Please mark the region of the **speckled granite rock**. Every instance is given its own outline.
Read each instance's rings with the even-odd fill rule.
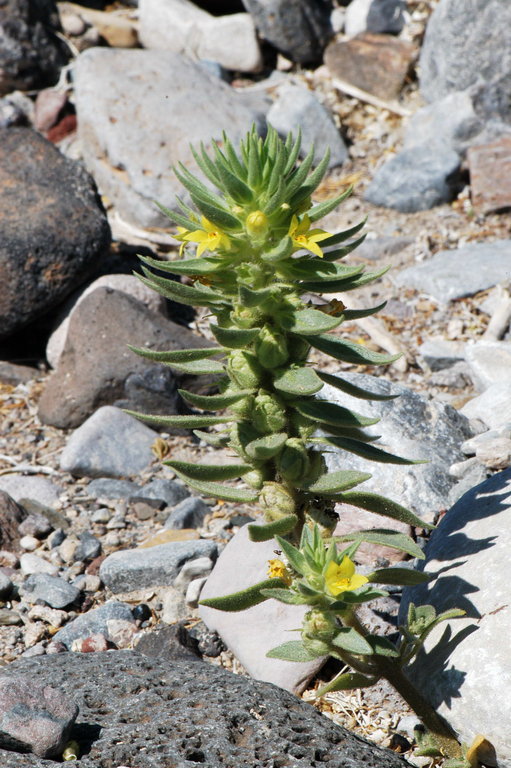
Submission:
[[[405,768],[408,764],[395,753],[381,749],[335,725],[307,704],[274,686],[253,681],[207,664],[180,662],[167,663],[161,659],[150,659],[131,651],[111,651],[103,653],[83,654],[67,653],[19,661],[6,668],[4,675],[30,675],[36,683],[46,683],[57,679],[63,692],[72,696],[79,707],[78,723],[71,735],[82,747],[81,768],[115,768],[124,764],[134,768],[192,768],[199,763],[212,768],[266,768],[273,766],[292,768]],[[15,768],[50,768],[50,763],[33,756],[0,750],[0,764]]]

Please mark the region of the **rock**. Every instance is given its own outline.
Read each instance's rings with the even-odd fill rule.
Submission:
[[[101,191],[113,201],[121,217],[134,224],[145,227],[169,227],[169,221],[152,201],[157,200],[169,208],[175,206],[175,194],[182,194],[184,190],[171,171],[173,165],[182,161],[192,172],[196,167],[188,144],[209,144],[213,138],[220,140],[222,131],[228,128],[230,137],[237,144],[254,122],[262,127],[262,118],[246,99],[198,64],[178,54],[165,51],[95,49],[83,53],[76,59],[75,94],[80,139],[83,144],[84,159],[95,178]]]
[[[456,92],[447,95],[416,111],[412,116],[407,124],[404,141],[404,149],[410,149],[415,147],[436,145],[440,143],[444,146],[460,154],[464,154],[484,127],[484,122],[477,114],[469,91]]]
[[[208,664],[173,661],[149,658],[132,651],[111,651],[97,654],[55,654],[47,657],[22,660],[8,666],[7,675],[23,674],[41,684],[58,679],[60,688],[74,697],[80,709],[80,724],[72,733],[82,747],[80,768],[102,768],[125,765],[134,768],[152,768],[198,762],[212,768],[234,765],[262,768],[276,762],[276,756],[283,756],[297,768],[309,768],[319,762],[326,768],[338,768],[351,765],[367,768],[406,768],[403,759],[392,751],[379,748],[331,722],[308,704],[275,687],[259,683]],[[0,758],[11,768],[43,768],[43,762],[34,756],[0,752]]]
[[[0,253],[0,272],[5,287],[0,305],[0,337],[6,337],[55,306],[95,269],[110,240],[110,230],[92,179],[81,166],[65,157],[42,136],[29,128],[15,127],[0,130],[0,186],[10,193],[3,196],[2,221],[3,238]]]
[[[204,556],[215,559],[217,551],[216,543],[208,540],[193,540],[191,541],[179,541],[152,547],[118,551],[107,556],[101,565],[99,573],[101,580],[113,593],[146,587],[165,586],[171,585],[184,564],[189,560]]]
[[[32,552],[39,547],[40,543],[38,539],[33,536],[25,535],[20,538],[19,543],[19,547],[29,552]]]
[[[34,620],[40,619],[48,624],[52,627],[58,628],[67,620],[68,616],[67,612],[50,608],[42,605],[35,605],[28,611],[27,615],[29,619]]]
[[[28,124],[27,116],[21,105],[17,104],[9,98],[0,98],[0,128],[7,128],[13,126],[23,126]]]
[[[511,381],[511,342],[503,341],[482,341],[466,345],[466,359],[469,365],[472,378],[479,391],[483,391],[495,383],[501,383],[507,380]]]
[[[371,237],[368,235],[366,239],[356,250],[352,255],[352,258],[365,260],[374,261],[394,256],[413,244],[413,239],[405,236]],[[386,309],[388,312],[390,302],[388,302]]]
[[[397,285],[414,288],[431,296],[441,303],[472,295],[508,279],[511,254],[511,239],[491,242],[470,243],[450,251],[441,251],[422,263],[403,270],[394,278]]]
[[[366,374],[356,374],[342,371],[342,378],[372,392],[383,394],[399,393],[399,397],[388,401],[372,402],[353,398],[328,385],[321,390],[321,397],[351,409],[365,416],[380,417],[380,422],[369,430],[382,436],[375,446],[409,459],[426,459],[429,463],[416,465],[392,465],[391,472],[388,465],[368,461],[337,449],[327,456],[329,469],[353,469],[371,473],[372,477],[359,488],[386,496],[411,509],[426,522],[433,522],[435,512],[445,507],[445,499],[454,482],[448,473],[449,466],[464,457],[458,446],[471,435],[468,421],[450,406],[433,400],[428,400],[412,390]]]
[[[93,653],[107,651],[109,647],[108,641],[105,636],[99,633],[97,633],[84,638],[79,638],[73,641],[71,648],[72,652],[87,653]]]
[[[5,600],[10,594],[14,585],[8,576],[1,572],[0,573],[0,600]]]
[[[185,602],[190,609],[194,609],[198,608],[199,602],[201,596],[202,590],[207,580],[207,577],[200,577],[202,578],[195,579],[190,582],[186,591]]]
[[[35,537],[38,539],[46,538],[52,530],[52,527],[47,518],[43,515],[36,513],[31,513],[21,522],[18,528],[20,534],[24,535],[27,534]]]
[[[511,466],[511,439],[504,437],[497,437],[492,440],[487,441],[476,449],[476,459],[489,468],[496,470],[501,470]]]
[[[112,406],[103,406],[71,435],[62,453],[60,464],[62,470],[77,476],[100,477],[108,476],[119,477],[134,475],[148,467],[154,457],[150,449],[157,434],[131,416]]]
[[[465,0],[440,0],[429,19],[419,59],[420,89],[423,96],[427,101],[435,101],[451,92],[464,90],[478,81],[489,81],[498,76],[508,76],[511,69],[511,7],[501,0],[474,0],[468,11]],[[471,56],[467,58],[466,52],[469,47]]]
[[[398,34],[403,29],[405,22],[406,1],[402,0],[352,0],[346,10],[344,30],[346,35],[353,37],[363,32]]]
[[[40,375],[38,370],[28,366],[14,364],[6,361],[0,361],[0,382],[4,384],[15,386],[21,383],[27,383]]]
[[[511,438],[511,424],[505,424],[499,428],[480,433],[462,443],[461,448],[462,452],[466,455],[474,455],[478,449],[487,442],[502,437]]]
[[[186,604],[184,592],[173,587],[167,587],[162,597],[162,603],[161,620],[164,624],[173,625],[189,618],[189,610]]]
[[[110,621],[119,620],[129,622],[134,622],[131,609],[127,604],[115,601],[104,603],[99,608],[94,608],[79,616],[57,632],[52,641],[63,644],[69,651],[74,641],[79,640],[83,640],[94,635],[101,634],[108,640],[110,639],[108,628]]]
[[[290,132],[296,132],[300,127],[302,136],[302,157],[314,145],[315,150],[314,160],[317,165],[329,147],[331,153],[329,169],[340,165],[348,158],[347,149],[331,116],[311,92],[302,86],[286,84],[278,90],[276,99],[267,114],[267,120],[283,138]]]
[[[127,294],[132,296],[152,311],[166,317],[166,300],[154,291],[146,286],[134,275],[122,274],[107,274],[95,279],[83,292],[70,298],[62,312],[62,316],[57,326],[50,336],[46,349],[46,358],[52,368],[56,368],[66,344],[69,323],[74,311],[84,298],[98,288],[102,287]]]
[[[15,549],[19,541],[19,526],[24,517],[24,511],[7,492],[0,490],[0,549]]]
[[[58,122],[59,115],[67,103],[67,96],[65,91],[61,91],[51,88],[47,88],[40,91],[37,95],[35,103],[34,126],[36,130],[42,133],[46,132]]]
[[[100,498],[105,499],[127,499],[140,491],[140,486],[130,481],[107,478],[98,478],[90,482],[86,487],[87,494],[96,499]]]
[[[330,0],[242,0],[244,6],[251,13],[260,36],[290,60],[302,64],[320,61],[322,52],[333,33],[330,20],[332,5]]]
[[[511,170],[511,136],[505,136],[489,144],[473,147],[469,150],[468,155],[471,189],[471,199],[474,207],[478,212],[485,214],[511,208],[511,185],[509,181]]]
[[[102,547],[100,542],[92,533],[85,531],[77,535],[80,541],[74,555],[75,560],[84,561],[89,561],[93,560],[101,554]]]
[[[179,503],[172,511],[165,521],[165,528],[177,529],[198,528],[203,524],[205,516],[211,512],[211,508],[203,501],[198,497],[190,496]]]
[[[300,628],[307,608],[302,606],[291,606],[272,599],[243,611],[243,621],[237,613],[224,612],[199,605],[199,615],[209,629],[215,631],[252,677],[269,682],[296,693],[301,692],[312,677],[323,664],[324,658],[305,663],[289,662],[265,657],[268,651],[289,639],[290,630]],[[268,560],[274,557],[274,551],[278,546],[274,540],[258,543],[250,541],[246,525],[236,533],[223,550],[202,591],[202,599],[226,595],[253,585],[267,578]]]
[[[190,497],[190,492],[184,484],[174,481],[161,478],[155,478],[144,486],[136,493],[136,499],[144,500],[145,499],[160,499],[164,501],[168,507],[174,507],[184,500]],[[134,501],[135,495],[132,495],[129,500]]]
[[[0,626],[13,626],[20,625],[24,623],[19,613],[11,609],[1,608],[0,611]]]
[[[459,411],[468,419],[478,419],[485,423],[489,429],[497,429],[504,424],[511,423],[511,381],[505,381],[493,384],[489,387],[480,395],[467,402]]]
[[[339,536],[348,534],[357,531],[375,529],[383,527],[409,536],[413,534],[410,526],[399,521],[384,519],[380,516],[348,504],[338,503],[334,508],[339,517],[334,533]],[[372,569],[390,564],[401,564],[407,557],[406,553],[381,545],[364,543],[358,549],[353,559],[358,564],[371,566]],[[346,466],[343,461],[342,468]]]
[[[436,336],[428,339],[418,347],[418,352],[431,371],[440,371],[451,367],[465,358],[465,343],[445,339],[441,336]]]
[[[262,66],[262,59],[253,21],[248,13],[237,13],[224,16],[213,16],[187,0],[139,0],[139,33],[142,44],[145,48],[171,51],[189,56],[194,59],[212,60],[229,70],[248,72],[258,72]]]
[[[198,577],[208,576],[214,565],[213,561],[208,557],[201,557],[194,560],[189,560],[183,567],[174,581],[174,587],[184,592],[185,592],[190,582]]]
[[[164,349],[174,349],[204,346],[204,342],[197,335],[151,311],[133,297],[101,286],[82,300],[70,319],[66,343],[57,369],[47,380],[39,404],[39,416],[44,423],[61,428],[77,427],[100,406],[119,402],[124,407],[149,412],[153,406],[157,412],[166,414],[177,412],[176,378],[168,366],[154,364],[132,352],[126,345]],[[133,385],[138,382],[138,390],[133,394]],[[138,375],[137,382],[132,381]]]
[[[433,372],[429,379],[430,386],[440,387],[457,390],[464,390],[472,385],[472,380],[469,367],[464,361],[459,361],[450,367]]]
[[[0,476],[0,490],[8,493],[16,502],[29,499],[37,502],[41,505],[50,507],[58,501],[59,495],[63,491],[60,487],[46,477],[38,476],[26,476],[17,474]]]
[[[326,50],[324,60],[332,75],[382,99],[391,100],[397,98],[416,53],[415,47],[411,44],[388,35],[378,35],[370,33],[364,33],[346,41],[337,41],[330,44]]]
[[[155,630],[146,633],[141,636],[135,646],[137,651],[151,658],[161,659],[165,661],[185,661],[192,662],[199,661],[201,657],[198,648],[198,641],[193,639],[183,624],[178,624],[171,626],[157,626]]]
[[[69,54],[66,46],[56,35],[60,25],[56,4],[51,0],[40,2],[33,0],[8,0],[0,9],[0,96],[17,89],[28,90],[39,88],[58,79],[60,68],[66,64]]]
[[[432,535],[426,550],[425,571],[437,577],[426,585],[404,591],[400,615],[405,616],[410,599],[417,604],[432,604],[439,611],[458,608],[466,610],[466,617],[440,624],[426,639],[425,650],[409,670],[409,674],[426,697],[455,730],[462,742],[469,743],[481,732],[493,745],[498,756],[498,764],[504,768],[511,766],[511,740],[507,724],[511,715],[511,703],[506,695],[501,694],[511,671],[507,639],[509,630],[510,610],[507,597],[508,530],[511,523],[511,469],[495,475],[463,496],[448,512]]]
[[[90,25],[88,33],[94,32],[112,48],[129,48],[138,47],[139,42],[137,32],[137,25],[129,11],[125,15],[120,8],[115,14],[110,12],[84,7],[79,7],[79,20],[83,20]],[[60,3],[59,9],[65,8],[67,3]],[[71,6],[76,9],[77,5]]]
[[[407,213],[425,210],[452,200],[459,188],[459,177],[460,159],[457,153],[447,147],[436,144],[432,146],[425,145],[403,150],[378,168],[364,195],[365,199],[373,204],[395,209]]]
[[[474,455],[472,458],[457,462],[453,463],[449,468],[449,475],[454,478],[461,479],[471,472],[475,468],[480,464]],[[463,444],[470,442],[470,439]]]
[[[45,573],[33,573],[23,583],[23,591],[27,599],[34,603],[39,600],[41,600],[52,608],[61,609],[65,609],[74,603],[79,597],[81,593],[77,588],[67,582],[62,578]]]
[[[57,567],[43,558],[32,553],[28,552],[21,555],[20,560],[20,567],[24,575],[28,575],[36,573],[46,573],[55,576],[58,572],[58,567]]]
[[[138,546],[142,549],[149,548],[173,542],[191,541],[200,539],[200,533],[195,529],[164,529],[158,533],[143,542],[143,543]]]
[[[20,504],[28,515],[32,515],[43,518],[47,520],[52,529],[60,529],[63,531],[67,531],[70,526],[68,519],[58,510],[40,503],[32,499],[21,496],[19,499]]]
[[[78,713],[78,708],[70,697],[63,695],[62,691],[47,684],[37,684],[29,677],[16,676],[0,677],[0,744],[3,749],[15,750],[19,752],[31,752],[40,757],[47,758],[60,756]]]

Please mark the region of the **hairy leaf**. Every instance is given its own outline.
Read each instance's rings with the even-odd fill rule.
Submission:
[[[231,328],[224,328],[211,323],[210,328],[218,342],[223,346],[230,349],[245,348],[256,338],[260,332],[260,328],[243,329]]]
[[[305,309],[294,312],[288,317],[283,319],[283,325],[287,330],[297,334],[321,334],[338,326],[342,322],[342,318],[338,317],[334,317],[315,309]]]
[[[271,591],[272,588],[280,588],[283,582],[279,579],[273,578],[261,582],[246,589],[226,596],[204,599],[200,601],[200,605],[228,612],[236,612],[244,610],[267,600],[269,596],[262,594],[262,590],[267,590]]]
[[[207,410],[214,410],[226,408],[246,396],[251,394],[252,390],[248,389],[228,393],[212,395],[200,395],[184,390],[179,389],[178,392],[182,398],[193,406]]]
[[[402,465],[411,465],[425,463],[423,460],[412,460],[400,457],[385,451],[376,446],[347,437],[330,437],[326,439],[328,444],[370,460],[383,463],[388,463]]]
[[[251,541],[258,542],[270,540],[277,535],[285,535],[294,529],[298,522],[297,516],[292,514],[293,515],[288,515],[274,522],[263,525],[250,524],[248,527],[249,537]]]
[[[266,655],[269,658],[274,658],[287,661],[302,662],[309,662],[321,657],[321,654],[313,653],[304,647],[301,641],[288,641],[269,651]]]
[[[341,627],[332,642],[337,647],[350,653],[364,655],[372,655],[373,651],[372,647],[363,636],[352,627]]]
[[[336,359],[346,362],[356,364],[363,364],[384,365],[392,363],[399,358],[401,354],[391,356],[375,352],[363,346],[345,339],[341,339],[331,335],[312,335],[302,334],[302,337],[313,347]]]
[[[359,472],[354,470],[338,470],[338,471],[327,473],[314,482],[309,484],[302,482],[301,487],[312,493],[326,496],[337,495],[342,490],[351,488],[369,479],[371,474]]]
[[[342,501],[351,505],[359,507],[383,516],[398,520],[413,527],[418,527],[432,530],[435,526],[425,522],[408,509],[393,501],[380,495],[368,492],[352,492],[343,495]]]
[[[274,380],[274,387],[281,392],[292,395],[305,396],[315,394],[323,387],[323,383],[312,368],[291,368],[279,375]]]
[[[338,541],[351,541],[359,543],[368,543],[386,546],[405,552],[413,557],[424,559],[425,555],[421,548],[407,535],[388,529],[370,529],[346,534],[333,537]]]
[[[316,694],[316,698],[320,698],[327,693],[342,690],[349,690],[373,686],[377,681],[378,677],[369,677],[360,673],[349,672],[347,673],[342,673],[335,677],[331,682],[317,690]]]
[[[170,466],[174,471],[187,479],[195,479],[201,481],[220,481],[238,478],[251,471],[252,467],[246,464],[206,465],[191,463],[175,460],[165,460],[165,465]]]
[[[312,398],[296,401],[295,406],[299,413],[314,420],[329,424],[345,427],[363,427],[372,425],[378,422],[379,418],[372,418],[363,416],[342,406],[322,400]]]
[[[214,447],[221,448],[226,446],[229,442],[230,436],[226,434],[218,432],[213,432],[209,433],[197,429],[192,432],[201,440],[210,445]]]
[[[187,349],[181,349],[166,351],[160,351],[147,348],[139,348],[131,345],[127,345],[130,350],[142,357],[155,361],[163,363],[183,363],[203,360],[211,357],[223,351],[220,347]]]
[[[255,460],[264,461],[272,458],[279,453],[288,438],[287,433],[274,433],[256,439],[250,442],[245,446],[245,450],[248,456]]]
[[[175,470],[177,475],[183,479],[192,488],[198,491],[205,496],[211,497],[227,501],[231,501],[243,503],[248,503],[255,502],[258,497],[258,492],[250,489],[240,488],[228,486],[216,482],[202,481],[191,478]]]
[[[236,421],[236,417],[230,416],[226,417],[220,416],[192,415],[151,415],[124,409],[124,412],[150,424],[187,429],[193,429],[211,426],[218,424],[224,424],[231,421]]]
[[[368,575],[369,581],[373,583],[409,586],[414,586],[429,582],[433,578],[431,574],[426,573],[412,569],[406,568],[390,567],[392,568],[379,569]]]
[[[326,383],[350,395],[359,399],[379,401],[384,401],[394,399],[400,395],[398,394],[388,394],[386,395],[372,392],[363,388],[357,386],[347,381],[336,375],[334,375],[318,370],[316,372],[321,379]]]

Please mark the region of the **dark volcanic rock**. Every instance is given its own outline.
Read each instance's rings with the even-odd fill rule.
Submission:
[[[0,337],[6,337],[56,305],[92,272],[110,241],[110,230],[92,179],[78,164],[64,157],[46,140],[32,129],[17,127],[0,130],[0,188],[2,192],[0,262]]]
[[[51,0],[8,0],[0,5],[0,96],[16,89],[27,90],[54,83],[58,78],[59,71],[68,59],[68,49],[54,33],[60,26],[56,4]]]
[[[37,683],[59,681],[59,688],[74,698],[81,712],[71,735],[81,746],[80,768],[115,768],[124,764],[134,768],[192,768],[198,764],[213,768],[266,768],[273,766],[290,768],[405,768],[408,764],[393,752],[381,749],[335,725],[307,704],[275,686],[253,681],[207,664],[149,659],[130,650],[89,654],[66,653],[19,661],[6,667],[5,675],[29,675]],[[45,768],[48,764],[33,755],[22,755],[0,750],[0,763],[11,768]]]

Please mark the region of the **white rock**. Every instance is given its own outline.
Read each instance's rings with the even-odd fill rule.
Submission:
[[[28,552],[32,552],[40,546],[40,542],[36,537],[29,535],[21,537],[19,543],[20,547]]]
[[[511,439],[504,437],[497,437],[492,440],[485,442],[476,449],[476,458],[487,467],[498,470],[505,469],[511,465]]]
[[[454,463],[449,468],[448,474],[452,477],[459,479],[463,478],[468,473],[479,463],[478,459],[474,456],[466,460]]]
[[[29,575],[35,573],[47,573],[51,575],[57,575],[59,568],[41,557],[30,552],[28,552],[20,556],[20,568],[25,575]]]
[[[213,567],[213,563],[211,559],[207,557],[200,557],[186,562],[176,578],[173,585],[176,588],[185,592],[190,582],[198,577],[207,576],[211,571]]]
[[[35,605],[28,611],[27,615],[30,620],[39,619],[54,627],[61,627],[68,617],[68,613],[62,610],[54,609],[44,605]]]
[[[150,309],[166,316],[166,303],[164,298],[146,286],[137,278],[133,275],[123,274],[111,274],[101,276],[87,286],[83,292],[76,294],[67,302],[58,322],[57,326],[50,336],[46,349],[46,357],[51,367],[56,368],[65,345],[69,324],[73,313],[85,297],[99,287],[104,287],[131,295]]]
[[[162,607],[161,620],[167,624],[173,624],[187,617],[189,612],[185,602],[185,597],[182,591],[172,587],[168,587],[162,595]]]
[[[469,419],[479,419],[483,422],[491,429],[496,429],[511,422],[511,380],[493,384],[480,395],[467,402],[459,411]]]
[[[479,341],[472,344],[467,344],[465,351],[466,360],[469,365],[472,377],[479,391],[483,391],[493,384],[511,381],[511,342],[501,341]]]
[[[344,31],[347,36],[353,37],[366,30],[367,18],[372,1],[373,0],[352,0],[346,8],[344,24]]]
[[[190,582],[186,591],[185,601],[188,607],[194,609],[198,607],[198,603],[200,598],[203,587],[207,580],[207,577],[203,577],[201,578],[195,579]]]

